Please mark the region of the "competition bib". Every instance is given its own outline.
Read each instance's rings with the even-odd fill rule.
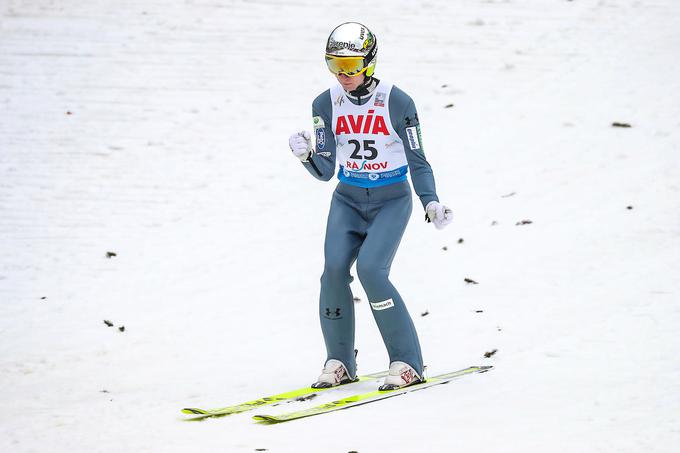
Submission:
[[[408,167],[403,145],[392,125],[389,114],[389,101],[392,85],[381,80],[366,103],[360,106],[352,103],[347,97],[342,87],[338,84],[330,90],[332,105],[332,128],[336,141],[336,158],[339,164],[338,178],[345,183],[366,188],[386,185],[405,180]]]

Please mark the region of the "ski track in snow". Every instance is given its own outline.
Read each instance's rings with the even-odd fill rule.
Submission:
[[[680,316],[680,60],[680,4],[672,0],[571,1],[499,0],[404,2],[346,2],[346,12],[312,1],[6,1],[0,8],[0,399],[6,409],[0,417],[0,452],[231,451],[308,452],[461,451],[481,448],[490,452],[674,452],[680,444],[680,362],[677,357]],[[250,413],[198,423],[184,423],[178,410],[187,406],[219,407],[302,386],[316,377],[325,355],[316,310],[324,228],[333,184],[322,184],[307,174],[286,148],[288,134],[310,126],[310,101],[333,82],[322,61],[323,43],[334,25],[356,19],[374,29],[380,42],[377,76],[389,78],[415,98],[421,120],[426,152],[435,172],[440,198],[454,209],[455,222],[442,233],[423,223],[417,208],[391,271],[417,326],[431,375],[475,364],[496,366],[492,372],[371,405],[275,426],[251,424]],[[385,369],[387,358],[360,286],[355,282],[360,373]],[[612,122],[630,123],[632,128],[613,128]],[[286,411],[290,405],[260,411]]]

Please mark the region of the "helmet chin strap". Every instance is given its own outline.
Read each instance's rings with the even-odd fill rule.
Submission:
[[[368,77],[365,77],[363,82],[354,90],[348,92],[349,95],[359,98],[367,95],[371,93],[377,80],[372,76]]]

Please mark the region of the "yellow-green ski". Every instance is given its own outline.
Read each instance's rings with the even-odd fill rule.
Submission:
[[[359,376],[356,381],[339,386],[326,388],[319,388],[306,387],[295,390],[250,401],[235,405],[222,408],[211,409],[189,408],[182,409],[182,413],[195,416],[190,420],[229,415],[244,412],[254,409],[261,406],[277,404],[285,401],[301,399],[317,393],[339,388],[345,388],[355,382],[366,381],[375,379],[379,379],[387,375],[388,371]]]
[[[490,370],[492,366],[473,366],[460,370],[428,378],[426,382],[398,389],[383,391],[377,390],[352,396],[335,401],[310,408],[278,415],[255,415],[252,419],[268,424],[278,423],[288,421],[335,411],[392,397],[434,386],[447,383],[452,380],[461,376],[477,373],[482,373]]]

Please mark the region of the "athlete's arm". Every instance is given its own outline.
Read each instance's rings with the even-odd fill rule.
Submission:
[[[431,167],[424,154],[417,111],[413,100],[404,92],[395,86],[391,91],[389,104],[391,121],[394,128],[403,143],[414,189],[424,208],[432,201],[439,201],[436,192],[435,181]]]
[[[314,122],[314,131],[316,146],[314,151],[303,164],[308,171],[318,179],[325,181],[329,180],[334,176],[335,170],[335,157],[336,147],[335,138],[331,128],[332,114],[332,109],[329,89],[315,99],[312,106],[312,111]]]

